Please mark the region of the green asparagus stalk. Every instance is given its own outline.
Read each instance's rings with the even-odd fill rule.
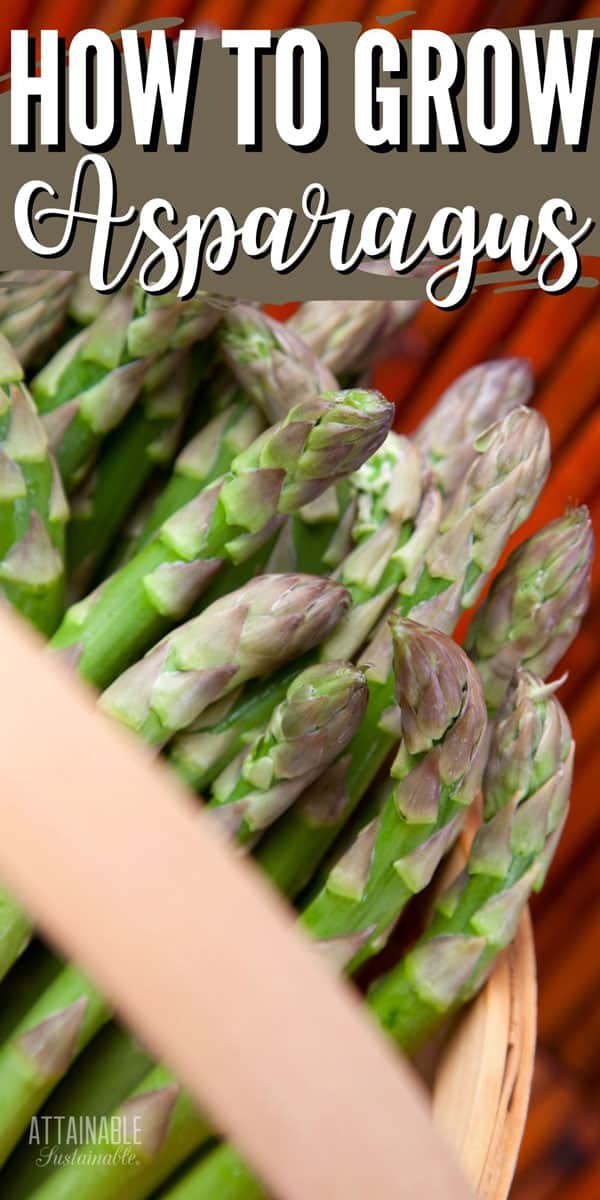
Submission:
[[[181,1088],[167,1068],[159,1065],[151,1069],[128,1099],[110,1115],[106,1137],[100,1136],[96,1141],[88,1143],[77,1161],[64,1166],[47,1177],[33,1193],[35,1200],[115,1200],[117,1196],[133,1200],[139,1200],[150,1195],[197,1147],[215,1136],[208,1121],[198,1113],[192,1099]],[[128,1151],[127,1158],[122,1154],[125,1147]]]
[[[19,361],[24,368],[30,368],[39,363],[56,342],[64,325],[75,281],[75,277],[71,271],[3,271],[0,276],[0,332],[10,343]]]
[[[471,607],[510,535],[531,511],[545,481],[549,464],[549,438],[544,420],[536,411],[520,408],[510,413],[478,439],[478,456],[445,512],[440,532],[424,556],[421,570],[412,573],[397,605],[398,615],[451,634],[462,609]],[[281,891],[293,897],[309,882],[323,857],[360,802],[398,740],[399,712],[394,700],[391,635],[385,622],[362,655],[370,693],[366,716],[345,757],[323,774],[321,780],[304,794],[261,841],[255,855],[263,869]]]
[[[412,316],[419,306],[419,301],[405,301],[395,302],[376,300],[305,301],[290,318],[287,327],[302,339],[336,377],[345,379],[359,377],[372,366],[391,338]]]
[[[0,1164],[4,1163],[31,1119],[54,1087],[84,1047],[109,1017],[108,1009],[94,986],[73,966],[66,966],[54,978],[0,1049]]]
[[[472,997],[483,984],[499,952],[511,942],[530,893],[541,888],[566,819],[573,766],[574,746],[566,715],[553,693],[556,685],[546,684],[524,669],[519,671],[509,690],[494,730],[493,742],[484,780],[485,820],[475,838],[465,870],[436,903],[436,914],[426,933],[398,966],[371,987],[368,1005],[378,1021],[406,1051],[413,1051],[438,1028],[443,1019]]]
[[[487,706],[492,714],[502,702],[515,669],[521,664],[544,679],[549,676],[576,635],[588,603],[593,545],[593,532],[588,509],[583,506],[567,513],[532,536],[514,551],[492,585],[489,595],[470,623],[465,644],[467,650],[476,663],[482,678]]]
[[[130,557],[146,545],[169,518],[196,497],[202,489],[225,474],[238,454],[247,449],[265,428],[265,423],[259,411],[240,394],[237,399],[207,422],[184,447],[176,460],[172,475],[160,493],[145,521],[139,535],[132,545]]]
[[[497,421],[519,406],[527,404],[533,392],[534,380],[528,360],[514,358],[485,362],[463,373],[445,392],[414,434],[415,443],[429,465],[434,479],[445,496],[450,497],[471,466],[474,456],[474,447],[477,437],[493,422]]]
[[[253,403],[238,382],[235,376],[218,356],[218,342],[216,333],[211,340],[214,351],[214,359],[213,366],[206,383],[206,396],[210,416],[218,415],[237,401],[244,400],[248,405]]]
[[[0,1046],[6,1041],[40,995],[62,968],[62,963],[48,948],[45,944],[34,939],[15,967],[3,981],[0,993]]]
[[[367,691],[364,675],[359,669],[343,662],[330,662],[306,668],[291,684],[285,699],[276,709],[264,734],[259,736],[244,755],[240,768],[235,762],[216,782],[208,809],[229,837],[241,846],[250,843],[280,816],[310,783],[341,754],[358,728],[366,707]]]
[[[139,289],[125,289],[113,298],[93,323],[63,345],[32,381],[32,390],[38,409],[42,416],[67,489],[71,490],[88,471],[104,437],[121,423],[137,398],[155,357],[169,350],[182,349],[207,336],[220,319],[222,310],[206,296],[183,302],[170,295],[154,298],[147,296]]]
[[[278,528],[285,516],[313,500],[333,482],[354,470],[382,444],[391,423],[394,408],[377,393],[357,391],[327,395],[293,409],[283,422],[267,430],[235,459],[228,474],[171,517],[150,544],[90,596],[71,608],[51,644],[57,649],[67,649],[81,676],[102,688],[186,614],[225,560],[244,561]]]
[[[419,474],[412,471],[414,448],[409,447],[404,493],[399,489],[394,500],[386,489],[378,494],[374,483],[370,496],[368,474],[362,485],[365,490],[357,495],[358,506],[353,531],[358,543],[333,576],[348,589],[352,606],[313,656],[313,661],[354,657],[360,650],[399,586],[407,585],[418,566],[425,549],[438,530],[441,511],[439,494],[434,488],[427,491],[414,518],[412,514],[418,502],[421,485]],[[264,728],[277,704],[281,702],[294,675],[304,664],[295,664],[273,676],[259,687],[249,687],[225,711],[208,709],[199,721],[177,738],[170,752],[171,764],[190,787],[202,792],[242,750],[248,739]],[[298,556],[303,563],[314,549],[314,542],[300,541],[301,531],[298,542]],[[395,490],[391,473],[389,490]],[[384,511],[391,511],[392,515],[384,518]]]
[[[167,1187],[161,1194],[161,1200],[269,1200],[268,1191],[253,1174],[250,1168],[230,1144],[224,1143],[209,1153],[182,1175],[171,1187]]]
[[[214,372],[207,389],[209,405],[213,413],[213,421],[188,446],[178,462],[172,479],[162,494],[145,526],[137,548],[141,548],[166,519],[194,497],[209,482],[228,470],[235,455],[249,444],[249,430],[257,436],[263,425],[258,414],[262,412],[269,421],[282,420],[297,403],[312,399],[320,393],[338,387],[335,380],[293,335],[288,335],[286,328],[251,306],[237,304],[223,318],[217,341],[226,361],[236,369],[231,374],[222,363]],[[249,566],[245,575],[241,569],[230,582],[231,587],[238,587],[251,576]],[[283,569],[311,570],[308,566],[293,567],[289,562]],[[266,550],[260,568],[269,556]]]
[[[12,1200],[28,1200],[39,1184],[60,1168],[66,1157],[74,1152],[72,1129],[85,1128],[90,1119],[106,1117],[131,1093],[152,1067],[152,1059],[131,1034],[111,1022],[95,1036],[38,1113],[35,1125],[30,1124],[30,1132],[11,1155],[2,1172],[3,1195],[10,1196]]]
[[[480,786],[483,763],[481,751],[486,723],[485,702],[476,669],[459,647],[446,636],[410,621],[392,620],[395,688],[400,718],[400,747],[391,769],[393,785],[378,813],[363,827],[331,869],[324,882],[302,913],[301,923],[335,965],[351,972],[381,948],[410,897],[428,886],[437,866],[460,832],[466,811]]]
[[[149,542],[167,519],[196,496],[206,486],[228,471],[236,455],[249,446],[264,429],[266,422],[259,411],[245,395],[227,369],[216,357],[215,338],[209,338],[202,344],[208,364],[203,375],[200,402],[193,407],[186,425],[187,441],[176,461],[168,478],[162,480],[151,497],[145,496],[131,516],[120,545],[116,545],[105,574],[118,569]]]
[[[239,377],[249,384],[249,394],[225,381],[221,389],[232,401],[226,407],[220,406],[208,427],[196,437],[178,460],[173,477],[158,500],[137,544],[140,549],[166,519],[194,497],[202,487],[228,469],[234,456],[244,445],[234,446],[239,429],[242,436],[260,420],[256,405],[271,419],[276,412],[283,417],[300,397],[311,398],[315,393],[315,380],[325,386],[333,385],[333,377],[322,370],[286,330],[257,310],[241,306],[232,310],[222,322],[221,340],[232,363],[236,364]],[[279,535],[274,537],[247,563],[227,569],[210,595],[210,600],[243,583],[259,570],[320,572],[325,564],[329,570],[336,567],[349,549],[350,529],[356,515],[356,493],[350,481],[343,481],[300,512],[297,518],[286,521]],[[400,447],[407,441],[391,434],[371,462],[368,488],[366,476],[357,481],[359,492],[380,490],[387,473],[399,467]],[[402,446],[402,458],[408,467],[408,450]],[[247,364],[258,362],[258,369]],[[264,353],[257,350],[259,340]]]
[[[165,472],[159,467],[151,476],[140,496],[123,522],[110,550],[103,560],[98,575],[99,583],[113,574],[128,562],[138,550],[140,540],[144,535],[145,526],[163,490],[172,477],[169,471]]]
[[[322,657],[351,657],[359,651],[399,589],[410,587],[410,578],[417,569],[420,558],[437,533],[441,514],[438,492],[423,475],[421,460],[413,445],[406,439],[394,435],[396,461],[379,464],[373,458],[353,477],[357,509],[352,528],[352,545],[332,576],[349,588],[353,606],[323,645]]]
[[[83,274],[76,274],[69,299],[68,316],[75,326],[82,327],[89,325],[100,315],[110,301],[110,295],[97,292],[91,285],[88,277]]]
[[[28,391],[22,382],[23,371],[7,341],[0,337],[0,597],[14,607],[44,634],[49,635],[56,629],[64,610],[64,532],[68,514],[68,508],[59,474],[42,425]]]
[[[288,326],[278,322],[256,308],[239,304],[230,308],[221,322],[217,337],[221,355],[247,396],[257,405],[270,422],[280,421],[295,404],[313,400],[323,392],[336,390],[338,385],[334,375]]]
[[[248,679],[267,673],[285,662],[306,652],[322,639],[338,620],[350,601],[345,588],[328,579],[304,575],[270,575],[260,576],[216,602],[197,617],[178,627],[143,658],[115,680],[99,699],[101,709],[134,731],[152,745],[161,746],[176,732],[195,720],[204,707],[227,695]]]
[[[67,559],[71,598],[79,597],[88,586],[127,515],[155,469],[170,463],[177,448],[183,427],[202,369],[202,355],[185,350],[168,352],[151,367],[143,384],[140,398],[119,429],[113,433],[95,467],[71,501],[71,519],[67,532]]]
[[[3,980],[8,971],[23,954],[30,944],[32,933],[31,921],[4,888],[0,887],[0,980]]]

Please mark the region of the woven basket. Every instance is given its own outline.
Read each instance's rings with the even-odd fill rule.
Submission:
[[[522,921],[516,941],[499,962],[482,994],[458,1023],[434,1067],[431,1106],[414,1073],[366,1018],[351,989],[328,970],[297,932],[289,912],[250,865],[230,853],[206,818],[144,748],[97,712],[93,695],[43,653],[41,645],[11,614],[0,613],[0,656],[3,666],[3,750],[0,761],[0,875],[33,914],[46,935],[87,970],[155,1054],[169,1061],[187,1086],[262,1173],[281,1200],[466,1200],[475,1191],[486,1200],[506,1200],[526,1116],[535,1040],[535,970],[529,917]]]

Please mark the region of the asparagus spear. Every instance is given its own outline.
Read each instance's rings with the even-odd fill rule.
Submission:
[[[106,1136],[86,1145],[86,1153],[79,1156],[77,1161],[61,1168],[49,1175],[32,1194],[36,1200],[113,1200],[118,1196],[132,1200],[139,1200],[150,1195],[196,1148],[215,1135],[207,1119],[198,1113],[189,1095],[183,1091],[167,1068],[159,1065],[151,1069],[128,1099],[110,1117]],[[128,1147],[128,1156],[124,1162],[123,1147]]]
[[[256,408],[270,421],[278,421],[285,417],[296,404],[313,399],[324,391],[337,389],[335,378],[285,327],[250,305],[235,305],[223,318],[217,340],[225,361],[234,369],[230,377],[223,368],[217,369],[208,388],[214,415],[210,425],[191,442],[177,463],[174,475],[154,509],[140,539],[139,546],[143,546],[166,519],[194,497],[209,481],[228,470],[234,455],[248,445],[247,430],[263,428]],[[238,586],[246,580],[238,573],[231,586]],[[286,569],[308,570],[309,567],[287,564]],[[207,457],[213,466],[207,470]]]
[[[290,686],[285,699],[276,709],[264,734],[258,737],[244,755],[239,771],[235,763],[216,781],[209,809],[229,836],[241,845],[249,843],[278,817],[311,782],[342,753],[360,724],[367,703],[367,690],[364,675],[359,669],[343,662],[331,662],[310,667],[300,673]]]
[[[207,422],[186,444],[176,460],[172,475],[160,493],[145,521],[139,535],[132,545],[129,557],[145,546],[159,530],[166,520],[196,497],[203,488],[226,473],[237,455],[250,446],[263,430],[265,423],[256,407],[247,402],[240,393],[238,398]]]
[[[155,494],[151,502],[141,505],[139,515],[133,519],[134,529],[130,537],[126,539],[123,554],[114,554],[115,568],[122,565],[149,541],[167,519],[196,496],[208,484],[227,472],[234,458],[262,432],[267,422],[225,366],[216,356],[216,339],[212,336],[205,344],[212,363],[203,379],[201,405],[195,406],[188,421],[188,440],[175,463],[171,476]]]
[[[112,685],[100,699],[100,705],[108,714],[137,731],[146,741],[157,746],[201,710],[202,706],[218,696],[224,697],[242,681],[280,665],[290,657],[304,653],[325,637],[349,603],[345,588],[325,578],[296,575],[270,575],[257,578],[178,629]],[[0,890],[0,980],[24,950],[31,934],[30,923],[8,894]]]
[[[30,396],[22,381],[23,371],[7,341],[0,337],[0,596],[20,612],[45,635],[51,634],[61,619],[64,600],[64,530],[68,515],[68,508],[54,458],[49,450],[45,432]]]
[[[224,1143],[205,1156],[196,1164],[189,1169],[170,1187],[161,1192],[161,1200],[269,1200],[268,1191],[253,1174],[250,1168],[230,1144]]]
[[[298,403],[338,387],[335,380],[293,335],[288,336],[285,328],[251,305],[235,305],[224,318],[216,341],[225,359],[236,367],[232,374],[222,363],[217,365],[207,387],[207,396],[214,420],[204,436],[192,442],[177,465],[174,477],[161,497],[145,526],[140,542],[142,546],[168,517],[197,494],[207,481],[204,453],[221,464],[210,476],[215,478],[227,470],[235,454],[249,443],[234,446],[238,427],[243,438],[246,429],[260,421],[256,408],[270,421],[281,420]]]
[[[518,406],[527,404],[533,392],[534,380],[529,363],[524,359],[514,358],[485,362],[463,373],[444,393],[433,409],[414,434],[415,443],[429,465],[436,482],[445,496],[451,496],[473,462],[475,439],[493,422],[500,419]]]
[[[260,576],[216,602],[197,617],[178,627],[144,657],[113,682],[100,698],[99,704],[104,711],[132,729],[151,744],[161,746],[178,730],[195,720],[204,707],[234,690],[246,680],[268,672],[289,659],[301,655],[321,640],[339,619],[350,600],[344,588],[328,579],[304,575],[272,575]]]
[[[412,1051],[436,1030],[443,1019],[473,996],[485,980],[500,950],[510,943],[531,892],[541,888],[566,819],[573,766],[574,746],[567,718],[554,693],[556,685],[546,684],[526,670],[520,670],[512,683],[494,729],[493,743],[484,779],[485,822],[476,835],[465,870],[436,903],[436,914],[426,933],[398,966],[371,987],[368,1004],[375,1017],[405,1050]]]
[[[334,375],[288,326],[274,320],[258,309],[245,305],[239,304],[231,307],[221,322],[217,340],[224,360],[245,392],[271,422],[279,421],[293,405],[314,399],[323,392],[336,390],[338,385]]]
[[[60,1167],[65,1155],[73,1154],[72,1121],[74,1117],[78,1127],[93,1119],[105,1117],[130,1094],[152,1066],[152,1059],[131,1034],[111,1022],[94,1039],[73,1065],[64,1079],[57,1087],[37,1115],[37,1122],[27,1137],[23,1139],[2,1170],[3,1195],[15,1200],[27,1200],[39,1184]]]
[[[30,920],[9,894],[0,885],[0,980],[4,979],[9,970],[25,951],[29,945],[32,933],[32,928]]]
[[[269,429],[235,459],[228,474],[167,520],[154,540],[88,598],[70,609],[51,643],[57,649],[68,648],[82,678],[103,687],[186,613],[225,560],[244,561],[272,534],[286,516],[316,497],[333,481],[353,471],[382,443],[391,423],[394,408],[376,392],[333,393],[293,409],[284,421]]]
[[[212,369],[206,383],[206,394],[209,412],[211,416],[221,413],[235,402],[242,399],[248,404],[252,404],[252,402],[233,374],[218,355],[218,342],[216,333],[211,340],[214,351],[214,360]],[[288,405],[287,411],[294,405]]]
[[[169,295],[153,298],[136,289],[125,289],[113,298],[91,325],[69,340],[50,360],[32,381],[32,390],[38,409],[41,413],[67,489],[72,489],[87,472],[104,437],[124,419],[138,395],[154,358],[168,350],[181,349],[208,335],[218,322],[222,310],[205,297],[182,302]]]
[[[0,996],[0,1046],[8,1038],[39,996],[61,969],[62,963],[43,942],[34,940],[15,967],[3,981]]]
[[[477,671],[460,648],[447,637],[410,621],[392,620],[395,687],[400,713],[400,747],[391,769],[393,785],[380,811],[360,831],[326,876],[325,881],[302,914],[301,923],[337,966],[351,972],[382,946],[412,894],[426,888],[442,858],[459,833],[467,809],[479,788],[483,766],[481,750],[486,723],[485,703]]]
[[[380,449],[351,477],[330,488],[318,499],[302,508],[297,517],[288,518],[279,533],[275,535],[248,561],[225,568],[203,598],[202,603],[209,603],[239,586],[263,569],[322,573],[324,567],[332,571],[350,549],[353,537],[364,536],[367,519],[367,501],[371,508],[370,517],[375,522],[382,520],[391,507],[388,498],[395,497],[396,510],[415,486],[417,452],[407,439],[390,432]],[[236,455],[248,446],[264,428],[264,422],[257,407],[247,400],[240,389],[229,387],[227,393],[230,403],[219,407],[206,426],[197,432],[178,457],[171,477],[143,518],[124,561],[149,542],[164,521],[191,500],[205,487],[227,471]]]
[[[42,360],[45,353],[52,348],[65,322],[75,280],[73,272],[40,270],[36,271],[7,271],[0,274],[0,332],[11,344],[19,361],[24,368],[29,368]]]
[[[77,1056],[109,1016],[108,1009],[94,986],[73,966],[65,966],[43,992],[0,1049],[0,1163],[4,1163],[32,1117]]]
[[[194,496],[208,482],[229,468],[235,449],[233,438],[259,420],[256,405],[271,419],[284,416],[299,399],[312,398],[319,384],[326,388],[335,385],[332,374],[324,371],[302,345],[282,326],[257,310],[238,305],[223,319],[220,338],[228,359],[247,388],[247,392],[225,382],[221,387],[232,403],[218,406],[212,422],[186,449],[176,465],[174,476],[165,489],[145,526],[137,548],[144,545],[164,520]],[[287,521],[279,536],[272,538],[253,560],[242,567],[228,569],[212,598],[240,585],[255,572],[262,569],[320,571],[324,562],[331,569],[342,560],[356,507],[355,489],[347,480],[329,489],[315,502],[305,507],[296,520]],[[376,473],[380,479],[397,464],[403,440],[389,434],[371,469],[371,489]],[[219,464],[207,477],[206,460]],[[358,482],[359,491],[367,490],[362,478]],[[402,458],[407,459],[407,450],[403,449]]]
[[[419,306],[419,301],[345,300],[304,302],[292,316],[287,324],[338,378],[359,377],[370,367],[394,335],[412,316]]]
[[[501,704],[515,668],[522,664],[544,679],[550,674],[576,635],[588,603],[593,545],[593,532],[588,509],[584,506],[570,511],[535,534],[515,550],[493,583],[487,598],[470,623],[464,645],[477,665],[483,681],[485,698],[490,712],[495,712]]]
[[[110,295],[97,292],[92,286],[87,276],[83,274],[76,274],[69,299],[68,312],[69,317],[74,324],[79,327],[90,325],[100,314],[110,301]]]
[[[152,474],[148,482],[122,524],[108,554],[104,558],[98,573],[98,583],[112,575],[129,561],[138,550],[140,540],[144,535],[145,527],[162,492],[172,477],[169,471],[165,472],[159,467]]]
[[[202,370],[202,356],[186,350],[167,352],[150,368],[143,384],[140,399],[121,426],[108,440],[106,447],[95,468],[72,499],[70,524],[67,533],[67,560],[72,597],[79,596],[89,584],[132,506],[156,467],[170,463],[176,450],[187,413]]]
[[[399,597],[398,614],[450,633],[463,609],[472,605],[510,535],[529,514],[545,481],[549,463],[549,440],[544,420],[537,412],[520,408],[510,413],[478,439],[478,456],[444,515],[441,530],[425,555],[421,571],[413,574]],[[259,844],[256,856],[264,871],[286,895],[294,896],[306,885],[398,741],[398,710],[394,702],[391,637],[385,623],[362,655],[370,693],[366,716],[346,755],[346,760],[336,764],[285,814]]]

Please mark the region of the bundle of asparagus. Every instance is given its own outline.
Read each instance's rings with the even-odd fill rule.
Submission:
[[[41,272],[27,282],[7,272],[0,321],[15,349],[0,345],[0,595],[50,638],[50,647],[101,692],[98,708],[165,756],[221,829],[298,908],[298,922],[332,967],[351,976],[386,944],[413,895],[426,889],[457,838],[483,778],[484,819],[462,876],[438,899],[433,920],[416,945],[368,992],[367,1009],[408,1053],[481,988],[499,950],[509,941],[532,888],[541,886],[565,819],[574,751],[568,724],[547,678],[576,634],[587,600],[593,539],[586,509],[573,510],[526,541],[509,557],[468,628],[465,653],[450,637],[462,612],[474,605],[511,535],[530,513],[547,476],[550,448],[543,418],[527,408],[533,377],[520,359],[485,363],[461,376],[410,440],[389,432],[394,409],[378,392],[338,386],[363,378],[411,309],[382,302],[305,304],[285,327],[250,305],[148,298],[135,288],[102,302],[79,280]],[[166,1066],[154,1064],[116,1024],[101,993],[77,967],[38,955],[27,916],[5,891],[0,893],[0,1098],[0,1189],[13,1200],[142,1200],[165,1186],[168,1197],[252,1200],[266,1192],[230,1146],[212,1150],[171,1185],[170,1176],[217,1135]],[[61,1080],[61,1105],[117,1118],[89,1158],[36,1173],[32,1149],[16,1145]],[[63,343],[26,388],[19,353],[28,367],[62,335]],[[133,1126],[141,1133],[124,1164],[117,1142]],[[134,540],[122,538],[129,522],[138,529]],[[64,574],[73,603],[65,613]],[[63,488],[72,495],[70,520]]]

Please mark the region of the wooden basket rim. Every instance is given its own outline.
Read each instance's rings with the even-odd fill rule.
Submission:
[[[530,916],[527,910],[520,923],[515,940],[500,958],[486,987],[462,1019],[439,1062],[433,1088],[433,1109],[435,1122],[457,1154],[469,1181],[482,1200],[506,1200],[511,1187],[526,1119],[535,1059],[537,1004],[535,954]]]

